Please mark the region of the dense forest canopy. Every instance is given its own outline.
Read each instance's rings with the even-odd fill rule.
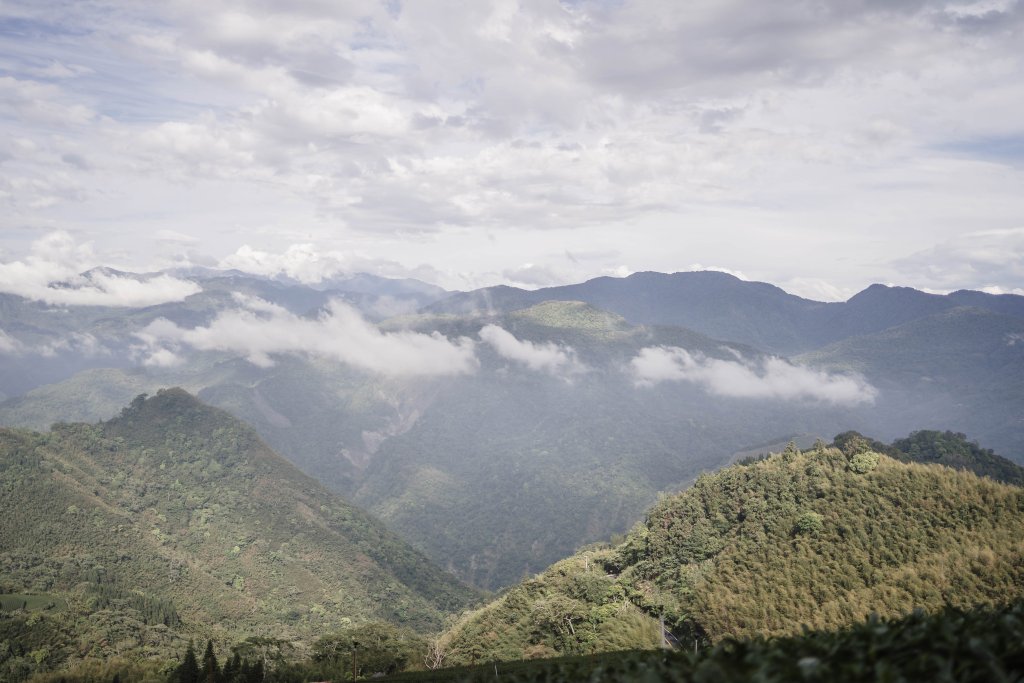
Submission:
[[[894,617],[918,607],[933,611],[949,606],[998,605],[1024,594],[1024,489],[946,467],[901,462],[870,449],[870,439],[840,435],[841,447],[821,445],[803,452],[791,446],[784,452],[702,476],[687,491],[661,499],[620,545],[590,547],[506,591],[497,601],[463,618],[445,637],[453,662],[595,652],[656,646],[661,640],[661,618],[677,639],[692,646],[728,638],[798,633],[803,626],[832,630],[876,614]]]

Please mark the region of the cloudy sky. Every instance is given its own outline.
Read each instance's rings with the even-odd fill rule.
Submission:
[[[817,299],[841,299],[874,281],[945,290],[967,287],[1012,292],[1024,286],[1024,0],[949,1],[844,0],[773,3],[719,0],[496,0],[492,2],[322,0],[0,1],[0,265],[61,258],[139,269],[182,263],[230,266],[309,279],[348,269],[419,277],[453,289],[497,283],[538,286],[643,270],[725,269]]]

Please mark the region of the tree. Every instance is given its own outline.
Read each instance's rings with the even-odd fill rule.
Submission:
[[[200,672],[195,653],[193,642],[190,641],[183,660],[181,664],[176,668],[174,677],[177,683],[198,683],[200,680]]]
[[[200,683],[220,683],[221,679],[221,672],[213,649],[212,640],[208,640],[207,646],[203,658],[202,666],[199,673],[199,679]]]
[[[424,656],[424,663],[428,669],[434,670],[442,667],[448,653],[449,646],[447,637],[441,636],[429,641],[426,652]]]
[[[222,672],[221,680],[225,683],[235,683],[241,672],[241,659],[239,654],[236,650],[232,656],[226,660]]]
[[[794,527],[794,534],[808,534],[813,535],[819,533],[824,528],[823,517],[818,513],[811,511],[806,511],[797,520]]]
[[[413,658],[421,653],[423,645],[421,640],[386,623],[380,622],[374,622],[351,628],[321,638],[313,645],[313,660],[334,665],[340,670],[355,658],[357,671],[373,674],[377,673],[390,674],[403,670]]]
[[[854,454],[850,459],[848,467],[852,471],[859,474],[864,474],[875,469],[880,461],[880,454],[871,451]]]

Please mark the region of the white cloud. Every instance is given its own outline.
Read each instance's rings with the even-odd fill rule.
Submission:
[[[184,362],[184,359],[172,351],[166,348],[154,348],[143,359],[143,365],[150,367],[164,368],[177,366]],[[147,340],[151,338],[147,337]]]
[[[88,122],[96,115],[91,109],[83,105],[67,101],[66,97],[60,89],[54,86],[30,80],[21,80],[4,75],[0,80],[0,115],[32,122],[43,122],[51,124],[80,125]]]
[[[7,334],[4,330],[0,329],[0,354],[16,355],[22,350],[22,344],[15,338]]]
[[[545,287],[563,284],[573,281],[564,274],[552,268],[531,263],[527,263],[517,268],[504,270],[501,275],[511,283],[533,287]]]
[[[980,291],[987,293],[996,295],[1011,294],[1020,296],[1024,296],[1024,288],[1020,287],[1008,288],[1000,287],[1002,286],[993,285],[993,286],[980,287]]]
[[[24,259],[0,263],[0,291],[56,305],[77,305],[139,307],[181,300],[202,290],[196,283],[163,275],[145,278],[134,278],[100,270],[83,271],[96,265],[88,248],[75,243],[69,235],[60,232],[50,234],[33,243],[30,254]]]
[[[62,338],[43,343],[35,343],[31,344],[23,342],[0,329],[0,354],[26,356],[39,356],[47,358],[51,358],[62,352],[71,352],[83,357],[93,357],[110,352],[94,335],[88,333],[74,332]]]
[[[689,271],[705,271],[720,272],[728,274],[745,281],[751,280],[741,271],[719,266],[706,266],[700,263],[696,263],[691,265],[686,269]]]
[[[839,405],[853,405],[873,402],[878,391],[861,377],[832,374],[793,364],[776,357],[768,358],[757,364],[747,362],[708,358],[677,347],[649,347],[642,350],[629,364],[636,383],[640,386],[649,386],[666,381],[683,381],[696,384],[713,394],[743,398],[772,398],[786,400],[817,400]]]
[[[5,5],[5,14],[74,41],[8,36],[0,63],[0,139],[26,139],[38,149],[0,162],[0,240],[25,241],[25,225],[87,230],[108,249],[176,249],[190,235],[210,254],[225,254],[246,239],[267,250],[298,242],[359,251],[369,258],[431,264],[468,282],[483,273],[539,287],[561,274],[547,249],[616,248],[622,260],[588,266],[587,277],[622,262],[637,270],[673,271],[692,261],[719,264],[759,280],[785,282],[815,298],[829,298],[879,280],[900,280],[898,266],[881,262],[878,253],[912,253],[963,232],[964,226],[1005,227],[1022,215],[1019,105],[1024,99],[1024,60],[1019,49],[1021,2],[799,3],[768,7],[749,0],[699,3],[682,12],[669,0],[467,3],[433,0],[412,3],[228,0],[135,3],[100,0],[88,3],[38,2]],[[464,248],[481,232],[500,238],[480,249]],[[993,279],[980,285],[1015,289],[1020,281]]]
[[[263,250],[244,245],[231,254],[219,260],[217,267],[271,277],[287,277],[306,284],[314,285],[335,277],[363,273],[398,279],[411,278],[430,283],[446,284],[450,287],[465,287],[468,282],[455,279],[452,275],[425,264],[407,266],[389,259],[369,258],[358,251],[343,251],[309,243],[291,244],[282,251]],[[378,301],[379,315],[395,315],[412,312],[404,309],[408,302],[384,300]],[[469,286],[483,286],[475,281],[470,281]]]
[[[813,301],[832,302],[846,301],[856,293],[848,289],[838,287],[823,279],[819,278],[797,277],[777,283],[779,287],[790,293]]]
[[[895,261],[894,265],[913,283],[927,283],[940,290],[974,289],[996,293],[1020,293],[1020,283],[1024,283],[1024,228],[1007,229],[970,232],[942,242],[928,249]]]
[[[282,253],[276,253],[254,249],[247,245],[242,245],[236,252],[220,260],[219,267],[229,269],[235,269],[245,272],[271,277],[284,275],[306,284],[314,284],[347,271],[348,258],[343,252],[322,250],[311,244],[293,244]]]
[[[570,347],[558,345],[552,342],[541,344],[519,339],[506,330],[496,325],[491,324],[483,327],[479,333],[481,340],[490,345],[502,357],[525,365],[532,370],[565,377],[585,371],[583,364],[577,359],[575,351]]]
[[[144,363],[152,365],[169,365],[178,362],[178,351],[187,347],[201,351],[218,351],[238,353],[254,364],[264,367],[272,365],[274,354],[313,355],[331,359],[383,375],[457,375],[475,372],[478,366],[473,341],[465,338],[452,341],[436,333],[430,335],[406,331],[385,333],[366,321],[353,308],[339,301],[332,301],[322,315],[315,319],[299,317],[273,304],[251,297],[235,296],[241,308],[220,313],[208,326],[186,329],[162,318],[154,321],[136,335],[144,344]]]
[[[74,332],[67,337],[32,348],[32,352],[45,357],[51,357],[65,351],[72,352],[79,356],[92,357],[110,352],[92,333]]]

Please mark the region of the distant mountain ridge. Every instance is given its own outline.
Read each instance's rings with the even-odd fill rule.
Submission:
[[[531,290],[500,286],[459,293],[425,307],[424,312],[460,314],[505,313],[549,300],[578,300],[622,316],[632,323],[684,327],[720,340],[743,343],[766,351],[788,355],[809,351],[847,337],[877,332],[889,327],[960,306],[969,306],[1016,317],[1024,317],[1024,297],[1010,294],[997,295],[963,290],[946,295],[931,294],[910,288],[874,284],[845,302],[826,303],[800,298],[768,283],[746,281],[717,270],[673,273],[641,272],[623,278],[601,277],[577,284]]]
[[[451,314],[440,310],[466,293],[422,308],[408,299],[357,344],[418,333],[466,343],[478,364],[468,375],[438,377],[390,376],[303,352],[301,343],[269,358],[270,366],[253,365],[242,351],[196,351],[183,345],[173,348],[178,364],[145,366],[135,333],[162,317],[185,329],[206,325],[226,311],[239,312],[239,299],[256,297],[291,311],[283,320],[316,318],[334,294],[294,282],[241,274],[203,273],[205,290],[182,301],[141,308],[54,307],[0,296],[0,326],[22,340],[25,351],[0,356],[0,390],[12,397],[0,404],[0,423],[42,429],[61,419],[108,419],[136,394],[179,385],[253,425],[270,445],[313,477],[370,509],[412,544],[466,580],[493,589],[543,567],[582,544],[625,530],[660,491],[677,491],[701,472],[724,465],[723,455],[799,433],[813,438],[852,429],[890,439],[917,429],[961,432],[1020,463],[1024,454],[1024,317],[1016,316],[1021,297],[960,292],[945,296],[875,285],[842,304],[808,301],[768,285],[713,273],[642,273],[626,278],[604,278],[556,290],[573,300],[550,300],[551,290],[532,292],[506,287],[476,293],[491,313]],[[670,314],[718,330],[716,335],[677,325],[636,324],[636,316],[660,320]],[[837,381],[855,384],[856,400],[834,403],[826,389]],[[637,375],[634,361],[647,352],[662,364],[650,381]],[[364,308],[389,302],[393,295],[349,293],[345,299]],[[342,285],[354,289],[408,285],[365,277]],[[775,349],[812,349],[779,361]],[[46,357],[26,350],[55,347]],[[526,296],[546,299],[524,308]]]

